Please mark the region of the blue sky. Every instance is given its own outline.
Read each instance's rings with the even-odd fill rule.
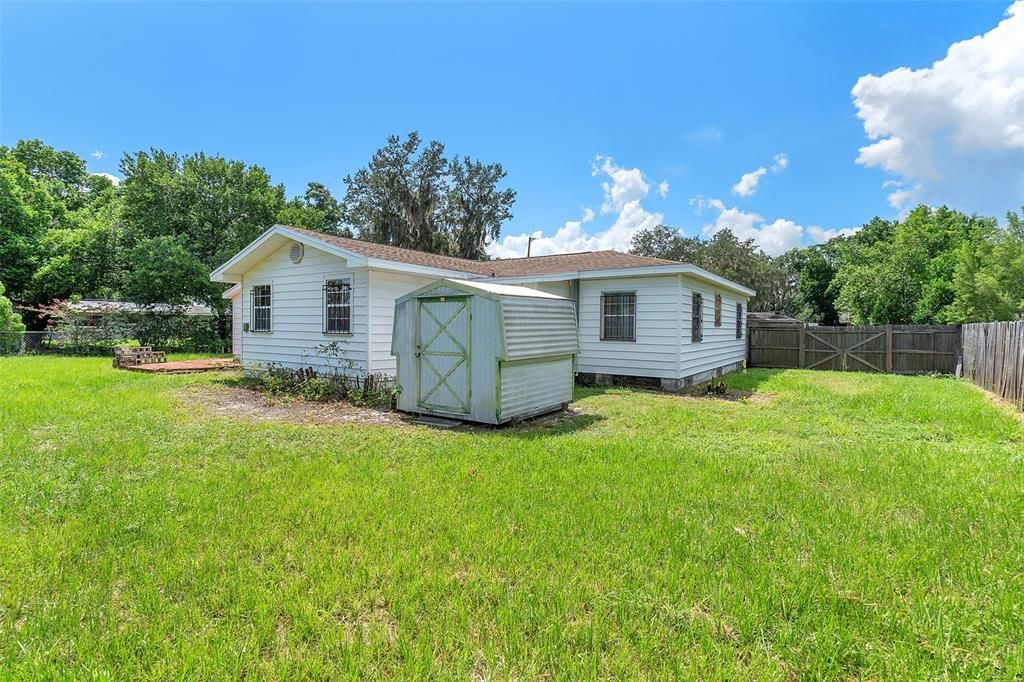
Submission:
[[[363,165],[389,134],[413,131],[445,143],[450,151],[504,164],[519,200],[494,254],[511,256],[523,249],[526,233],[540,233],[540,252],[624,246],[637,228],[663,221],[696,236],[728,225],[776,252],[858,226],[875,215],[894,217],[918,200],[1000,215],[1024,201],[1024,9],[1008,19],[1008,3],[479,4],[203,3],[6,3],[2,6],[0,143],[33,136],[83,155],[91,171],[117,174],[121,153],[154,147],[181,152],[203,151],[262,165],[294,195],[314,179],[343,194],[342,177]],[[946,60],[952,43],[981,36]]]

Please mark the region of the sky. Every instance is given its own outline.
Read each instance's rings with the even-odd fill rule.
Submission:
[[[294,196],[315,180],[344,195],[343,177],[364,165],[390,134],[415,132],[444,143],[449,153],[501,163],[518,195],[511,219],[489,251],[499,257],[525,255],[527,236],[536,236],[532,254],[629,247],[635,231],[663,223],[702,238],[727,227],[773,254],[853,231],[876,215],[895,219],[920,202],[1000,217],[1024,205],[1024,2],[1002,2],[492,3],[77,2],[73,3],[0,1],[0,145],[33,137],[86,158],[90,172],[118,175],[121,155],[153,147],[184,153],[202,151],[262,166]]]

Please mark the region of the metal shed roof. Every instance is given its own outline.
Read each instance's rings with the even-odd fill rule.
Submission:
[[[468,294],[479,295],[486,298],[497,299],[501,297],[513,297],[564,300],[569,300],[564,297],[523,286],[500,284],[483,281],[474,281],[441,279],[397,299],[396,304],[428,293],[432,290],[443,286],[464,291]]]

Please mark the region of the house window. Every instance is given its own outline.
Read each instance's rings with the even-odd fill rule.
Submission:
[[[693,292],[692,299],[691,342],[701,342],[703,338],[703,298],[701,293]]]
[[[251,316],[252,320],[251,329],[254,332],[271,332],[272,308],[272,298],[271,285],[257,285],[252,287],[251,292]]]
[[[743,338],[743,307],[741,303],[736,303],[736,338],[739,339]]]
[[[636,313],[636,293],[604,293],[601,297],[602,317],[601,340],[620,341],[635,341]]]
[[[715,294],[715,306],[714,310],[715,314],[715,327],[719,327],[722,326],[722,296],[719,294]]]
[[[326,281],[323,288],[324,313],[323,318],[323,333],[328,334],[343,334],[351,332],[352,305],[352,289],[350,279],[332,279]]]

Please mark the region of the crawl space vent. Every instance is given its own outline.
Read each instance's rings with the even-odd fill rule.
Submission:
[[[302,261],[304,254],[304,244],[296,242],[291,246],[290,253],[290,259],[293,264],[298,264]]]

